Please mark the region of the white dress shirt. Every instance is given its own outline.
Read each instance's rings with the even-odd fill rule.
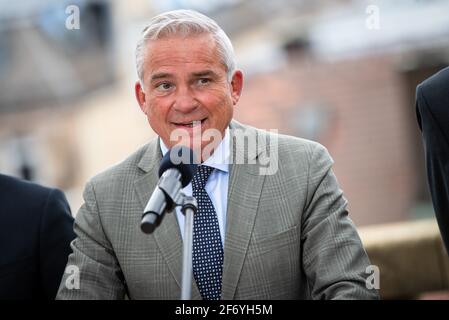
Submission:
[[[205,186],[205,189],[213,204],[217,214],[221,238],[224,247],[226,221],[227,203],[227,198],[229,175],[229,130],[227,127],[224,137],[214,152],[203,164],[215,168],[209,177]],[[181,207],[176,207],[176,214],[182,238],[184,238],[184,224],[185,218],[181,211]],[[192,186],[190,182],[187,186],[182,189],[183,193],[188,196],[192,196]],[[169,150],[160,138],[160,146],[163,156]]]

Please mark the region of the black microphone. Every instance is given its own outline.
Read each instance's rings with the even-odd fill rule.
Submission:
[[[158,184],[152,194],[144,210],[141,222],[141,230],[147,234],[152,233],[161,222],[165,213],[173,210],[181,196],[181,189],[188,185],[192,179],[197,169],[197,159],[190,148],[180,146],[176,146],[168,151],[162,159],[159,169],[159,179]]]

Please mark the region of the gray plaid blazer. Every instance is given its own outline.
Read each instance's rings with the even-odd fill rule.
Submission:
[[[234,156],[244,153],[245,164],[232,164],[230,168],[222,288],[222,299],[378,299],[378,291],[366,288],[367,267],[370,263],[356,230],[348,215],[346,201],[331,169],[333,161],[324,147],[311,141],[282,135],[276,135],[231,121],[231,129],[238,129],[249,137],[277,138],[278,169],[272,174],[260,174],[261,160],[269,152],[268,143],[261,142],[249,152],[244,145],[235,143],[235,134],[231,131],[231,152]],[[83,204],[76,217],[74,227],[77,237],[71,244],[73,251],[68,260],[69,271],[63,275],[57,299],[122,299],[127,296],[132,299],[179,299],[181,290],[182,241],[176,216],[172,213],[166,214],[160,226],[150,236],[141,232],[140,223],[143,210],[158,181],[158,168],[162,156],[158,139],[154,139],[121,163],[91,179],[85,187]],[[192,299],[202,299],[193,278]]]

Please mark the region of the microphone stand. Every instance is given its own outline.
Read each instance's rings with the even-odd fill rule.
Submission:
[[[176,207],[181,206],[181,211],[185,217],[183,249],[182,275],[181,300],[191,300],[192,278],[192,258],[193,236],[193,216],[197,211],[197,200],[192,196],[185,196],[180,190],[181,185],[179,181],[177,183],[179,184],[179,188],[170,193],[164,190],[174,190],[167,184],[171,182],[167,180],[162,180],[158,186],[157,190],[156,197],[152,196],[147,206],[148,208],[152,208],[156,207],[158,212],[162,211],[162,214],[159,215],[145,208],[141,224],[142,231],[146,233],[152,233],[155,229],[160,224],[165,212],[170,212]],[[169,202],[168,206],[164,205]]]
[[[193,151],[189,148],[179,146],[175,146],[167,153],[163,157],[160,165],[159,172],[160,179],[147,204],[144,210],[140,225],[142,232],[148,234],[153,233],[161,222],[166,212],[172,212],[174,208],[180,206],[185,218],[183,249],[182,276],[181,300],[191,300],[192,278],[192,258],[193,236],[193,216],[197,211],[197,202],[195,198],[191,196],[187,196],[180,190],[190,182],[197,168]],[[181,156],[181,154],[189,157],[188,161],[182,162],[187,160],[183,158],[181,162],[174,163],[172,156]]]
[[[187,196],[183,195],[182,204],[181,210],[185,217],[185,219],[183,249],[182,276],[181,296],[181,300],[191,300],[192,278],[192,258],[193,236],[193,217],[197,210],[197,202],[195,198],[191,196]]]

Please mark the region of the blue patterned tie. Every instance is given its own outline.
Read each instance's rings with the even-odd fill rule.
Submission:
[[[193,271],[196,282],[202,297],[205,300],[219,300],[221,295],[223,259],[224,256],[217,215],[212,202],[205,189],[206,182],[214,168],[201,165],[192,180],[192,185],[193,195],[196,199],[198,204],[198,211],[194,216],[193,247]]]

